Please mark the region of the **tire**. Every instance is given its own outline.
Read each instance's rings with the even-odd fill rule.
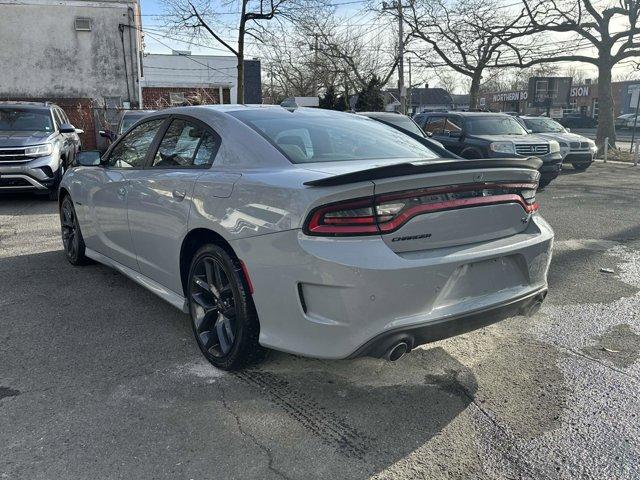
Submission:
[[[47,194],[47,196],[50,201],[54,201],[58,200],[59,196],[59,186],[64,174],[66,170],[64,160],[61,160],[61,164],[56,173],[56,180],[54,184],[50,189]]]
[[[573,168],[578,171],[585,171],[591,164],[591,162],[587,163],[572,163]]]
[[[461,152],[460,156],[466,159],[479,159],[484,158],[482,154],[482,153],[475,149],[471,148],[470,149],[466,149]]]
[[[68,261],[75,266],[85,265],[91,262],[85,255],[86,248],[80,228],[74,206],[72,201],[70,195],[66,195],[62,201],[60,208],[61,232],[65,254]]]
[[[548,186],[551,182],[554,179],[549,178],[541,177],[539,181],[538,190],[542,190]]]
[[[265,352],[258,342],[260,328],[257,314],[246,283],[240,262],[218,245],[208,244],[199,249],[192,259],[188,277],[187,293],[192,329],[197,343],[205,358],[217,368],[225,370],[237,370],[262,358]]]

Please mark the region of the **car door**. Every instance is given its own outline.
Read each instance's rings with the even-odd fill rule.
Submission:
[[[93,228],[88,229],[89,234],[85,239],[86,246],[133,270],[139,270],[136,256],[127,218],[127,206],[130,190],[130,181],[125,174],[143,170],[154,139],[167,118],[161,118],[148,121],[140,125],[113,145],[106,155],[102,167],[90,169],[86,174],[85,215]]]
[[[152,156],[149,157],[147,168],[139,171],[131,171],[124,173],[130,183],[130,192],[128,204],[129,225],[141,273],[178,294],[182,294],[179,266],[179,256],[183,238],[185,238],[195,182],[202,173],[211,166],[220,143],[220,137],[206,125],[193,118],[182,116],[173,116]]]

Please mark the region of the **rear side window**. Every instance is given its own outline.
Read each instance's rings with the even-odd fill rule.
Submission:
[[[164,120],[165,119],[158,119],[143,123],[124,136],[114,147],[110,154],[107,162],[109,167],[120,168],[140,168],[144,167],[146,156],[153,140]]]
[[[428,117],[424,129],[426,133],[437,134],[442,134],[444,129],[445,119],[444,117]]]
[[[211,165],[218,141],[212,134],[200,126],[182,119],[174,119],[167,130],[155,155],[152,167],[159,168],[185,168]]]

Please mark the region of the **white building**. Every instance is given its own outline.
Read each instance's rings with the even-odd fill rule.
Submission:
[[[164,106],[184,104],[190,95],[200,95],[209,103],[236,103],[237,93],[237,60],[235,56],[192,55],[188,52],[174,52],[170,54],[148,54],[143,57],[143,68],[142,91],[144,108],[159,108]],[[259,60],[245,60],[245,103],[261,103],[260,64]]]

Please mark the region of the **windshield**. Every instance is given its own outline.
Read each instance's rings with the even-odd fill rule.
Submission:
[[[510,117],[505,117],[499,116],[494,117],[486,116],[472,117],[470,116],[466,118],[466,126],[468,134],[481,135],[524,135],[528,134],[518,121]]]
[[[523,119],[527,127],[534,133],[560,133],[565,131],[564,127],[555,121],[551,119],[545,118],[532,118],[528,119]]]
[[[53,132],[53,125],[50,111],[47,109],[20,108],[13,107],[0,107],[0,131],[36,131]]]
[[[126,130],[143,117],[143,115],[127,115],[123,117],[120,125],[120,129],[119,134],[123,134]]]
[[[417,126],[415,122],[408,117],[404,115],[389,115],[379,118],[373,117],[374,119],[394,125],[402,129],[419,136],[424,137],[424,134],[421,129]]]
[[[323,162],[378,159],[417,158],[437,158],[436,154],[423,144],[392,127],[373,120],[350,114],[327,114],[321,111],[311,112],[307,110],[290,112],[284,109],[266,109],[229,112],[234,116],[254,129],[274,145],[293,163]]]

